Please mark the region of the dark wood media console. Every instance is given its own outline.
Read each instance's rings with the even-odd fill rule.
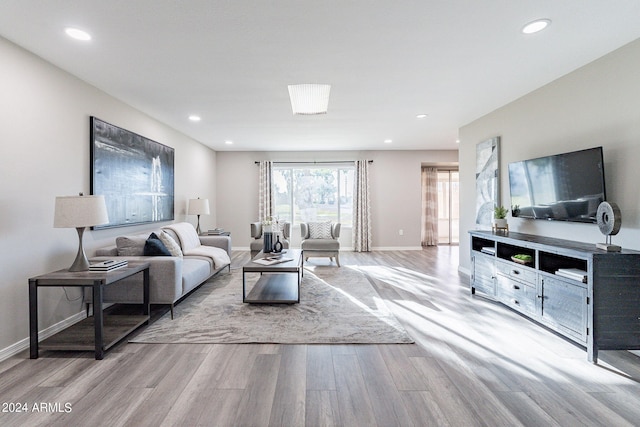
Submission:
[[[640,252],[628,250],[616,253],[603,251],[590,244],[513,232],[497,233],[490,231],[471,231],[471,294],[478,292],[502,303],[586,348],[588,360],[597,363],[598,350],[640,350]],[[530,255],[530,262],[524,263],[514,255]]]

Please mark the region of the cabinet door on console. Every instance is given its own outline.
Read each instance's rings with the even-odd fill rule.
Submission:
[[[472,291],[476,290],[491,296],[495,296],[495,257],[477,252],[472,255],[472,270],[473,274],[471,283]]]
[[[542,320],[556,327],[566,334],[582,342],[586,342],[587,332],[587,289],[580,285],[569,280],[561,280],[551,276],[545,275],[541,275]]]

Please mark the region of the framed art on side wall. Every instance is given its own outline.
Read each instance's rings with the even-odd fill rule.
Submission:
[[[93,228],[104,228],[126,226],[174,220],[174,149],[91,116],[90,120],[91,138],[91,195],[104,195],[110,223]]]
[[[476,145],[476,228],[481,229],[491,229],[493,219],[494,209],[495,205],[500,205],[499,184],[499,151],[500,137],[495,137]]]

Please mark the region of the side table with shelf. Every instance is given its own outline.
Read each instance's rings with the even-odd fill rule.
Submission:
[[[30,334],[30,359],[37,359],[39,355],[39,348],[50,350],[75,350],[94,351],[96,361],[104,358],[104,352],[117,343],[140,326],[149,322],[150,316],[149,283],[149,262],[135,263],[130,262],[127,266],[107,272],[95,272],[91,271],[71,272],[65,269],[41,275],[29,279],[29,312]],[[92,289],[93,299],[93,316],[85,319],[46,339],[39,343],[38,336],[38,287],[62,287],[87,287]],[[143,302],[142,315],[104,315],[102,308],[104,288],[136,274],[143,274]]]
[[[620,252],[606,252],[598,249],[592,244],[512,232],[504,234],[487,231],[471,231],[471,276],[470,289],[472,294],[479,292],[513,309],[586,348],[588,359],[596,364],[599,350],[627,350],[640,349],[640,251],[624,250]],[[525,263],[514,261],[514,255],[523,255],[532,261]]]

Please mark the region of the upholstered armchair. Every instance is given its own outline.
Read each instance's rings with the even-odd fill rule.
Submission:
[[[301,237],[302,239],[301,246],[305,260],[308,260],[309,257],[329,257],[332,262],[335,257],[336,265],[340,268],[339,256],[340,244],[338,240],[340,233],[341,223],[318,222],[316,223],[310,222],[308,223],[301,223]]]
[[[255,257],[263,248],[264,244],[263,239],[263,230],[261,222],[254,222],[250,224],[251,228],[251,234],[252,240],[250,244],[251,258]],[[280,240],[283,246],[283,249],[289,249],[289,243],[291,227],[291,224],[285,221],[282,225],[282,232],[280,235]]]

